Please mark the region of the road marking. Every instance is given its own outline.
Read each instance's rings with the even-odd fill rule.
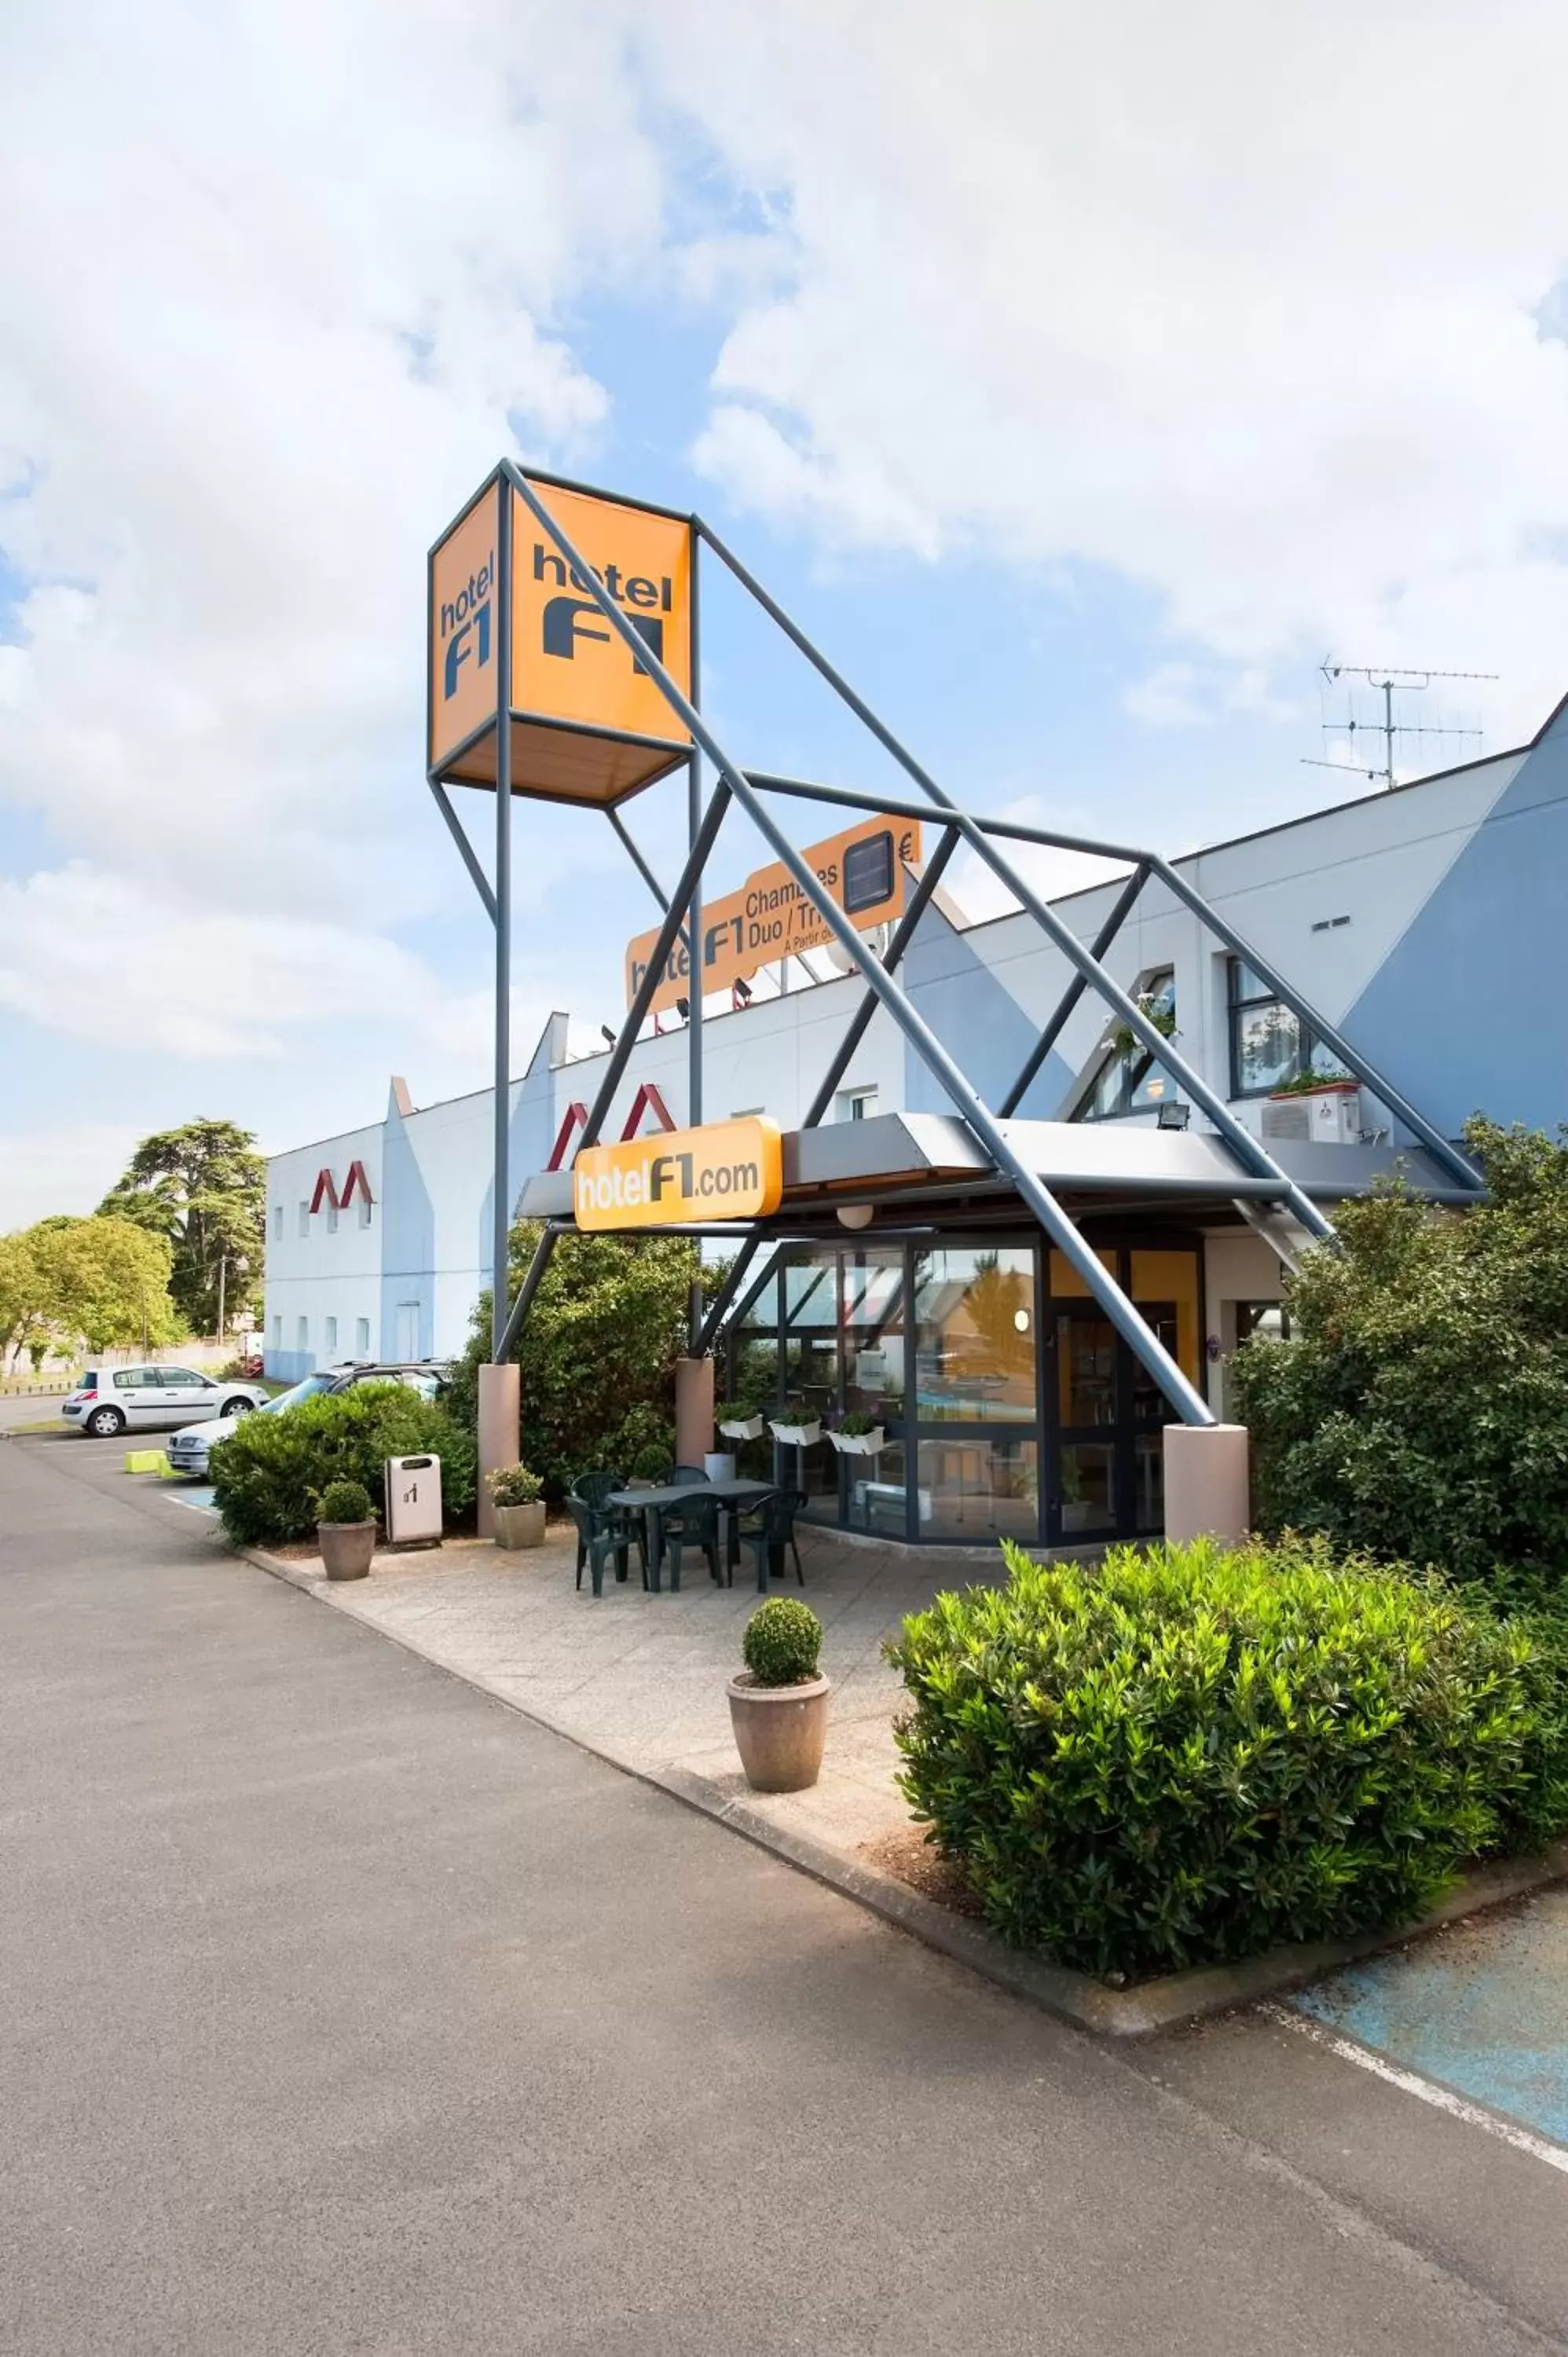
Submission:
[[[1446,2087],[1390,2061],[1374,2051],[1280,2004],[1264,2003],[1259,2009],[1276,2023],[1293,2030],[1437,2109],[1485,2131],[1568,2175],[1568,2150],[1471,2102]]]

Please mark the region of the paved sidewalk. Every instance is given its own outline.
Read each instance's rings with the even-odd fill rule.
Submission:
[[[377,1554],[366,1581],[326,1582],[315,1559],[291,1566],[327,1601],[486,1687],[623,1765],[647,1772],[682,1767],[791,1828],[851,1853],[909,1824],[908,1809],[893,1781],[897,1760],[891,1728],[903,1687],[880,1650],[908,1611],[923,1607],[938,1590],[988,1577],[1000,1557],[946,1554],[902,1555],[801,1531],[805,1587],[776,1580],[772,1592],[803,1596],[824,1623],[823,1665],[834,1684],[829,1739],[822,1781],[810,1792],[785,1796],[749,1795],[733,1747],[725,1683],[739,1665],[743,1628],[760,1598],[739,1572],[733,1588],[715,1587],[700,1558],[679,1594],[644,1592],[633,1556],[626,1585],[607,1577],[601,1598],[574,1587],[575,1536],[569,1527],[552,1530],[542,1549],[510,1553],[478,1542],[449,1542],[439,1550]]]

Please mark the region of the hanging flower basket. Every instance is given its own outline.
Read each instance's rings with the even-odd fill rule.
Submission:
[[[764,1420],[761,1414],[752,1415],[720,1418],[716,1428],[722,1436],[737,1440],[750,1440],[760,1437],[764,1429]]]
[[[804,1448],[815,1445],[822,1436],[820,1419],[795,1423],[770,1418],[769,1427],[774,1437],[787,1446]]]
[[[843,1455],[873,1457],[885,1448],[885,1427],[879,1425],[867,1431],[852,1433],[840,1430],[830,1430],[827,1437],[836,1450]]]

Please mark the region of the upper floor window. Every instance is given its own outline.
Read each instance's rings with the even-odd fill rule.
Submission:
[[[274,1241],[281,1241],[284,1228],[284,1206],[280,1203],[273,1205],[272,1221],[272,1232]]]
[[[1230,1093],[1232,1098],[1266,1095],[1314,1071],[1336,1075],[1341,1071],[1336,1057],[1319,1042],[1300,1017],[1239,956],[1229,959]]]
[[[371,1225],[373,1206],[371,1200],[362,1193],[358,1196],[358,1208],[359,1224],[361,1229],[367,1229]]]
[[[308,1200],[301,1199],[297,1206],[298,1226],[298,1233],[301,1238],[308,1238],[310,1232],[310,1208]]]
[[[1176,1102],[1178,1093],[1174,1080],[1129,1027],[1122,1026],[1112,1031],[1071,1116],[1078,1121],[1101,1120],[1155,1109],[1164,1103]],[[1176,1028],[1175,970],[1165,967],[1144,976],[1133,995],[1142,1010],[1163,1036],[1173,1037]]]
[[[837,1118],[842,1121],[855,1121],[870,1119],[875,1115],[877,1105],[877,1091],[875,1086],[863,1086],[839,1091],[837,1103]]]
[[[338,1225],[338,1205],[328,1198],[327,1205],[327,1229],[329,1233],[337,1232]]]

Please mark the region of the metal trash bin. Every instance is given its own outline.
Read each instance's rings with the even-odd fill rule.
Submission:
[[[434,1455],[416,1455],[387,1459],[384,1471],[385,1524],[390,1545],[440,1544],[443,1529],[441,1460]]]

